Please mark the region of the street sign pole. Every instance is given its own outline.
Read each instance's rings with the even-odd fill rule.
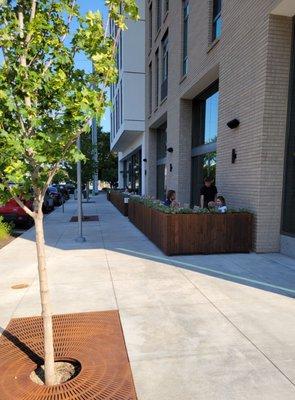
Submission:
[[[84,236],[83,238],[82,225],[82,193],[81,166],[81,161],[78,161],[77,164],[77,201],[78,221],[78,236],[76,239],[77,242],[85,242],[86,240]],[[77,139],[77,147],[80,151],[81,150],[81,146],[80,135]]]

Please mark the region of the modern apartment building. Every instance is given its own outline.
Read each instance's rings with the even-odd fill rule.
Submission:
[[[183,203],[199,204],[199,193],[205,176],[214,177],[219,193],[225,197],[229,206],[250,209],[255,215],[255,251],[260,252],[278,251],[295,256],[295,27],[295,0],[146,0],[146,91],[145,122],[146,193],[163,199],[168,188],[176,190],[178,199]]]
[[[145,127],[145,50],[145,7],[144,0],[140,0],[138,3],[140,11],[140,20],[136,22],[129,20],[127,23],[128,29],[119,33],[115,25],[111,21],[110,28],[110,34],[117,39],[117,66],[119,74],[117,83],[112,86],[110,90],[110,95],[113,106],[111,113],[111,150],[118,152],[118,175],[119,188],[127,187],[133,191],[141,194],[145,188],[142,157],[144,144],[143,136]]]

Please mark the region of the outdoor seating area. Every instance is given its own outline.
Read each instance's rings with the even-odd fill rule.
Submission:
[[[229,209],[226,213],[222,213],[215,208],[204,208],[194,207],[192,210],[188,205],[175,207],[168,206],[163,202],[148,197],[128,194],[120,190],[110,190],[107,195],[107,199],[126,217],[168,256],[175,255],[198,254],[239,253],[247,253],[253,250],[253,216],[250,212],[243,210]]]
[[[128,196],[125,195],[122,191],[118,190],[109,190],[107,194],[107,198],[123,215],[127,217],[128,215]]]
[[[156,202],[141,200],[136,197],[131,197],[129,201],[129,207],[128,212],[129,220],[140,230],[167,255],[204,254],[231,253],[247,253],[252,250],[253,234],[253,217],[251,213],[244,211],[232,211],[225,214],[214,213],[204,210],[197,211],[186,209],[177,209],[173,210],[161,205]]]

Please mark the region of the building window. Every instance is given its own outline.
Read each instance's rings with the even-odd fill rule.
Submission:
[[[152,63],[150,63],[149,66],[149,114],[153,113],[152,112]]]
[[[162,20],[162,0],[156,0],[157,6],[157,10],[156,27],[156,32],[158,32],[161,26]]]
[[[122,54],[123,50],[122,41],[122,32],[121,30],[119,37],[119,68],[121,71],[122,67]]]
[[[288,125],[286,143],[285,165],[283,198],[282,219],[282,233],[291,236],[295,236],[295,206],[294,208],[295,200],[295,20],[294,18],[293,39],[293,50],[289,95]]]
[[[217,153],[215,149],[215,151],[210,152],[196,156],[192,158],[192,183],[193,181],[192,190],[192,206],[199,205],[200,201],[200,193],[201,189],[204,184],[204,177],[210,177],[215,181],[216,173],[216,157]]]
[[[219,101],[218,82],[215,83],[198,96],[193,101],[192,142],[192,187],[191,196],[192,206],[200,205],[200,190],[203,184],[204,178],[208,176],[215,180],[216,170],[217,143],[218,125],[218,107]]]
[[[157,188],[157,198],[161,200],[165,200],[165,197],[167,189],[166,185],[167,179],[167,171],[166,162],[167,150],[166,152],[167,144],[167,125],[166,123],[160,127],[157,131]]]
[[[114,134],[113,121],[113,113],[111,113],[111,142],[114,138]]]
[[[164,13],[166,14],[169,10],[169,0],[164,0]]]
[[[119,93],[117,93],[116,98],[116,113],[115,111],[116,119],[116,131],[117,133],[120,127],[119,118],[120,109],[119,111]]]
[[[162,74],[161,93],[161,100],[165,99],[167,97],[168,89],[168,32],[167,32],[164,37],[162,41]]]
[[[152,6],[152,2],[149,7],[149,46],[150,50],[152,48],[153,34],[153,17]]]
[[[141,148],[134,153],[128,156],[124,161],[124,172],[123,170],[124,176],[123,174],[124,180],[124,187],[135,193],[140,195],[142,190],[141,184],[142,176],[142,172],[141,163],[142,153]]]
[[[120,108],[121,112],[120,115],[121,116],[120,121],[122,125],[123,122],[123,96],[122,85],[122,81],[121,79],[120,86]]]
[[[155,54],[155,107],[158,107],[159,97],[159,87],[160,79],[159,62],[159,50],[157,50]]]
[[[221,36],[222,26],[221,10],[222,8],[222,0],[213,0],[213,24],[212,37],[212,41],[216,40],[217,39]]]
[[[188,33],[189,13],[189,1],[187,0],[183,0],[183,48],[183,52],[182,57],[183,55],[182,66],[182,74],[186,76],[188,69]]]
[[[193,147],[199,146],[205,144],[216,143],[217,139],[218,125],[218,108],[219,100],[218,83],[215,83],[200,95],[193,101],[193,132],[192,139]]]

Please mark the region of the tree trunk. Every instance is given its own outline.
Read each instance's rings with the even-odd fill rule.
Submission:
[[[41,301],[43,322],[44,340],[44,358],[45,380],[45,385],[54,385],[56,382],[54,362],[54,353],[53,334],[52,315],[46,267],[44,234],[43,221],[42,205],[38,210],[34,219],[35,223],[38,266],[39,281],[39,285]]]

